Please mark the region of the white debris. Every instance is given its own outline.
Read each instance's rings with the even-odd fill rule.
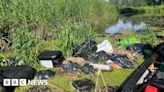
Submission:
[[[108,53],[112,53],[113,51],[113,49],[111,44],[108,40],[104,40],[102,43],[97,46],[98,47],[96,52],[104,51]]]

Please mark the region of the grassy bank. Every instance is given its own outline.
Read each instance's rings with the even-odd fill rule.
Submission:
[[[142,10],[144,11],[144,15],[147,16],[164,16],[164,5],[160,6],[151,6],[139,7],[135,9]]]
[[[145,13],[141,14],[135,16],[141,16],[139,17],[146,16],[164,16],[164,5],[160,5],[162,6],[149,6],[134,8],[137,9],[139,11],[145,11],[143,12]]]
[[[34,56],[38,55],[39,52],[43,51],[43,48],[47,48],[47,44],[49,46],[52,41],[59,41],[59,43],[53,43],[47,50],[54,50],[54,47],[64,51],[65,55],[69,56],[72,49],[72,47],[83,42],[84,40],[89,39],[94,39],[96,33],[104,30],[108,25],[116,20],[117,16],[117,11],[116,7],[105,2],[101,0],[47,0],[49,1],[41,0],[23,0],[25,1],[19,0],[0,0],[0,35],[1,33],[0,39],[4,39],[4,34],[8,34],[6,38],[10,40],[11,43],[5,43],[0,46],[5,47],[1,52],[5,52],[14,53],[17,59],[23,59],[27,65],[31,62],[36,62]],[[39,45],[43,43],[45,45]],[[30,58],[30,61],[26,60]]]
[[[137,14],[139,14],[134,16],[141,16],[139,17],[144,16],[164,16],[164,5],[160,5],[162,6],[150,6],[136,7],[126,7],[120,8],[120,13],[124,14],[128,14],[133,13],[132,15]]]

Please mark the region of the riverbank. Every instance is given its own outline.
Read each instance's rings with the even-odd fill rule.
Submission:
[[[122,7],[119,9],[120,11],[119,10],[120,14],[121,14],[129,16],[131,15],[135,15],[138,14],[136,15],[141,17],[142,16],[164,16],[164,5],[160,5],[162,6],[151,6],[137,7]]]

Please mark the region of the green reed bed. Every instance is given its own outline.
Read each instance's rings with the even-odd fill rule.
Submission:
[[[8,38],[11,40],[12,44],[3,50],[2,53],[7,52],[14,53],[15,56],[20,59],[23,59],[26,64],[32,64],[29,62],[36,62],[37,58],[33,56],[37,56],[39,52],[43,51],[42,48],[45,48],[49,41],[55,40],[59,40],[60,44],[60,46],[56,42],[51,45],[55,47],[51,47],[47,48],[50,50],[54,50],[54,48],[58,48],[64,51],[65,55],[69,56],[73,46],[81,43],[87,39],[94,39],[94,35],[98,32],[102,32],[107,26],[115,21],[117,17],[117,11],[116,7],[102,0],[47,0],[11,0],[0,0],[0,34],[3,35],[4,33],[8,33],[9,34]],[[26,34],[27,38],[23,38],[25,33]],[[4,36],[0,36],[0,39],[3,39],[3,37]],[[44,44],[45,41],[45,45],[39,45],[40,43]],[[30,61],[27,60],[27,58],[30,58]],[[29,52],[30,54],[26,53]]]

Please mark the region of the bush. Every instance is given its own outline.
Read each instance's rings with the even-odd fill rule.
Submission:
[[[159,44],[160,42],[158,38],[157,39],[156,34],[157,33],[153,32],[154,31],[149,29],[149,34],[145,35],[147,36],[143,35],[139,35],[139,36],[141,40],[141,42],[149,44],[154,47],[155,46]]]

